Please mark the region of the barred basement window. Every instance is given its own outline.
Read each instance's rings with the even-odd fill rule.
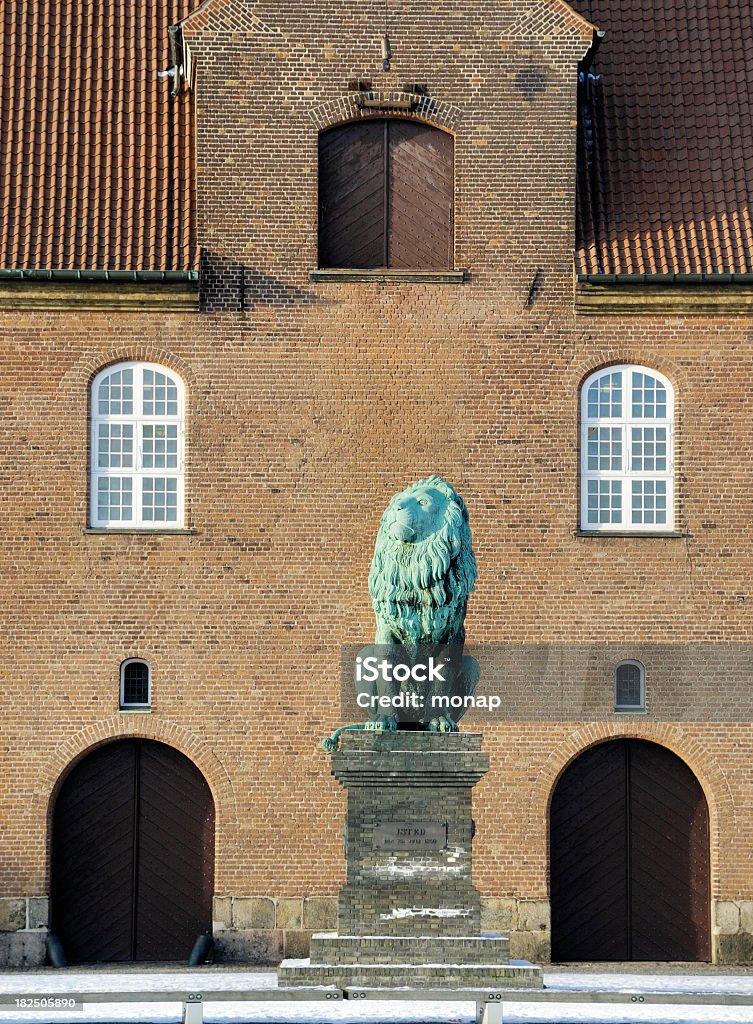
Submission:
[[[430,125],[398,118],[370,118],[328,129],[319,138],[319,267],[359,269],[452,269],[453,263],[454,140],[451,134]]]
[[[624,661],[617,666],[615,672],[615,711],[634,711],[645,710],[645,673],[643,665],[637,661]]]
[[[672,384],[661,374],[641,366],[620,365],[597,371],[586,380],[581,391],[581,529],[590,531],[671,532],[674,522],[673,433],[674,396]]]
[[[151,674],[149,665],[145,661],[137,659],[130,659],[121,664],[120,709],[135,708],[147,708],[151,706]]]
[[[183,523],[183,434],[184,398],[182,381],[163,367],[154,364],[129,362],[109,367],[94,379],[91,400],[91,474],[90,517],[92,527],[181,527]]]

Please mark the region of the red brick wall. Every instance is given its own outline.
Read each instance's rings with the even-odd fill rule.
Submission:
[[[606,642],[639,644],[752,639],[750,505],[750,328],[743,317],[577,318],[572,311],[577,61],[587,46],[574,27],[560,28],[547,4],[518,3],[472,18],[454,3],[416,3],[393,17],[394,73],[379,72],[383,6],[291,5],[255,10],[269,31],[249,32],[235,6],[218,1],[185,29],[198,63],[198,168],[205,311],[196,315],[5,313],[1,322],[0,400],[5,427],[0,442],[0,606],[5,610],[0,799],[0,896],[40,896],[48,893],[49,807],[59,775],[93,743],[127,732],[164,739],[194,758],[214,791],[218,820],[216,894],[289,897],[335,894],[342,877],[342,799],[318,743],[339,721],[339,646],[372,637],[373,621],[366,583],[379,517],[392,493],[433,471],[451,480],[469,506],[480,576],[466,622],[469,642]],[[469,272],[463,285],[312,282],[307,273],[316,266],[316,152],[318,127],[330,122],[351,78],[370,78],[381,92],[407,81],[425,82],[456,135],[456,266]],[[493,768],[476,792],[475,882],[486,896],[546,901],[546,806],[556,776],[577,751],[610,734],[643,736],[666,743],[690,764],[705,787],[711,810],[713,897],[727,901],[752,899],[751,731],[743,724],[661,724],[651,717],[650,713],[627,721],[606,711],[601,722],[489,726],[484,730]],[[677,517],[683,538],[578,538],[578,387],[587,374],[604,363],[633,361],[665,372],[677,386]],[[144,358],[173,367],[187,384],[187,535],[87,535],[88,383],[108,362]],[[154,673],[151,715],[118,713],[119,665],[134,655],[148,660]]]

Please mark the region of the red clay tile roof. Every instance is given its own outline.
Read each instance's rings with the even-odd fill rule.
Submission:
[[[168,29],[199,5],[195,0],[0,0],[0,185],[2,216],[0,227],[0,268],[186,271],[196,266],[192,99],[187,91],[171,97],[171,79],[156,76],[170,64]]]
[[[0,268],[184,271],[197,267],[192,93],[171,96],[170,80],[156,78],[169,64],[168,29],[201,6],[201,0],[0,0],[0,194]],[[582,91],[576,269],[580,275],[753,273],[753,229],[749,207],[753,168],[752,94],[746,64],[753,37],[753,10],[740,0],[571,0],[571,7],[606,32]]]
[[[592,75],[582,93],[576,269],[580,275],[749,273],[753,271],[753,229],[750,206],[753,189],[753,7],[745,0],[572,0],[572,6],[606,33],[591,68]]]

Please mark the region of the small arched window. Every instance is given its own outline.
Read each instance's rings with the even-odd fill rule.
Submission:
[[[637,711],[645,709],[645,671],[643,665],[637,661],[623,661],[615,667],[615,711]]]
[[[392,268],[415,269],[450,269],[453,265],[454,140],[449,133],[427,124],[396,118],[370,118],[328,129],[319,137],[319,267],[361,269]]]
[[[129,362],[109,367],[98,375],[93,382],[91,400],[91,526],[96,527],[137,527],[175,528],[183,526],[183,438],[184,398],[182,381],[175,374],[156,364]]]
[[[141,708],[147,708],[151,706],[151,672],[148,663],[139,659],[127,659],[121,666],[120,693],[120,709]]]
[[[674,394],[669,380],[656,371],[638,365],[619,365],[595,372],[584,382],[581,393],[581,529],[591,531],[672,531],[674,524],[673,437]]]

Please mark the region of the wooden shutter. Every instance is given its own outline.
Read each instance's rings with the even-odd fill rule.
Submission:
[[[710,895],[708,809],[702,789],[689,768],[671,752],[655,744],[639,740],[610,741],[586,751],[564,773],[552,797],[550,813],[551,861],[552,959],[574,961],[635,960],[704,961],[710,959]]]
[[[453,171],[453,137],[442,131],[416,122],[389,120],[389,199],[388,212],[389,266],[395,268],[446,269],[452,266],[452,224],[454,176]]]
[[[336,128],[321,135],[319,145],[319,266],[327,267],[373,268],[385,266],[385,222],[384,213],[386,182],[384,139],[384,122],[377,120],[366,120]]]
[[[197,935],[211,927],[214,815],[212,796],[200,771],[183,755],[166,745],[146,740],[119,740],[96,749],[69,773],[56,800],[53,823],[52,890],[52,929],[60,938],[69,962],[187,960]]]
[[[445,269],[453,265],[453,137],[436,128],[416,122],[376,118],[337,127],[319,136],[319,266],[374,270],[381,267],[416,269]]]

